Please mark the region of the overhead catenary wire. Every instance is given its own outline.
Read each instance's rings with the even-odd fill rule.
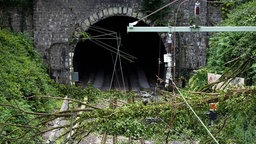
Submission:
[[[173,34],[173,58],[174,56],[173,61],[174,65],[173,72],[173,76],[175,79],[176,69],[176,34]],[[178,15],[181,5],[186,2],[190,0],[183,0],[178,6],[177,10],[175,14],[174,27],[175,25],[174,29],[174,33],[176,28],[177,23]]]
[[[176,46],[176,34],[173,34],[173,43],[174,47],[173,51],[174,55],[173,53],[174,57],[174,61],[173,59],[174,63],[173,76],[174,77],[175,77],[176,69],[175,65],[176,67],[176,58],[175,60],[176,54],[176,48],[175,50]],[[190,1],[188,0],[183,0],[178,6],[177,10],[175,14],[174,25],[174,29],[173,33],[175,33],[175,28],[176,30],[178,16],[180,9],[181,5],[185,4],[183,3]],[[191,62],[192,68],[195,69],[195,67],[193,63]],[[209,1],[203,0],[204,1],[208,2]],[[191,59],[190,61],[192,61],[191,56],[190,59]]]
[[[117,81],[120,88],[121,88],[119,80],[118,75],[116,68],[118,60],[119,58],[119,63],[122,80],[124,88],[125,89],[126,89],[124,76],[123,73],[122,65],[121,61],[121,57],[125,59],[130,62],[134,62],[134,59],[138,59],[134,56],[132,56],[132,55],[120,50],[121,44],[121,37],[117,35],[117,32],[107,29],[99,27],[93,26],[91,26],[90,29],[91,30],[101,34],[93,36],[91,36],[85,40],[88,40],[105,49],[111,52],[111,57],[113,52],[115,54],[116,54],[115,60],[112,56],[112,59],[114,67],[111,80],[109,89],[111,89],[113,84],[114,78],[116,76]],[[117,49],[116,47],[99,40],[116,40],[117,44]]]
[[[119,63],[121,72],[121,75],[123,83],[124,89],[126,89],[125,86],[124,77],[122,69],[121,58],[122,57],[127,60],[131,62],[133,62],[134,61],[130,59],[135,59],[137,58],[133,56],[120,50],[121,42],[121,37],[117,35],[117,33],[113,31],[99,27],[92,27],[92,30],[97,31],[95,32],[104,33],[101,35],[99,35],[91,37],[90,40],[96,44],[110,51],[111,52],[116,54],[116,58],[113,61],[114,66],[111,80],[109,90],[110,88],[111,90],[114,78],[115,74],[120,88],[120,85],[117,72],[116,69],[116,67],[118,59],[119,59]],[[109,39],[115,39],[117,43],[117,48],[114,47],[101,41],[98,40],[101,39],[107,39],[102,36],[113,36],[113,38],[106,38]],[[102,31],[106,31],[111,33],[105,33]],[[104,38],[99,38],[99,37],[103,37]]]
[[[206,130],[208,133],[212,138],[215,142],[217,144],[219,144],[215,137],[214,137],[210,131],[205,125],[193,109],[187,101],[181,92],[172,79],[171,80],[171,81],[174,86],[177,90],[182,98],[186,104],[196,117],[202,125]]]
[[[114,80],[115,73],[116,75],[117,81],[119,84],[118,76],[116,71],[117,59],[119,54],[120,56],[119,50],[119,46],[117,49],[115,61],[112,56],[113,65],[114,63],[113,70],[111,80],[109,89],[112,89],[112,85]]]
[[[154,14],[167,7],[180,0],[175,0],[167,4],[162,7],[161,7],[158,9],[147,15],[143,17],[136,22],[138,22],[145,19],[150,16]]]
[[[119,38],[118,37],[119,37],[121,36],[117,36],[117,47],[116,57],[114,61],[113,55],[112,57],[113,65],[114,65],[113,69],[112,76],[109,89],[112,89],[113,82],[114,80],[114,76],[116,75],[117,82],[120,89],[121,89],[121,86],[119,81],[118,74],[116,68],[117,62],[119,59],[119,64],[121,76],[123,84],[124,90],[126,90],[125,82],[124,77],[122,66],[120,54],[120,50],[119,52],[121,46],[121,42]]]
[[[115,31],[101,27],[97,26],[90,26],[90,28],[97,29],[97,30],[101,30],[102,34],[105,30],[105,32],[116,33],[116,31]],[[115,34],[114,36],[116,36]]]
[[[126,90],[126,88],[124,76],[123,71],[122,64],[121,60],[122,60],[120,56],[121,55],[118,55],[120,68],[121,75],[123,84],[124,90]],[[119,42],[117,39],[118,51],[120,49],[121,43],[121,38]],[[119,37],[121,37],[120,35]]]
[[[90,36],[89,38],[86,39],[107,39],[107,40],[115,40],[119,38],[114,37],[113,34],[115,34],[115,33],[105,33],[100,35]],[[109,37],[109,38],[104,36],[113,36],[113,37]],[[120,38],[119,39],[120,39]]]
[[[105,49],[113,53],[117,54],[116,50],[115,52],[116,49],[114,49],[115,48],[109,45],[107,45],[107,44],[97,40],[89,40],[94,43],[95,43],[95,44],[100,46]],[[120,56],[130,62],[135,62],[132,60],[137,58],[133,57],[131,59],[129,54],[127,57],[126,53],[122,52],[122,53],[124,54],[120,54]],[[121,51],[119,51],[120,53],[121,53]],[[112,50],[113,48],[114,50]]]
[[[150,16],[154,14],[167,7],[179,1],[180,0],[175,0],[161,7],[149,14],[143,17],[137,21],[135,22],[138,22],[145,19]],[[206,2],[209,3],[222,3],[219,1],[215,1],[201,0]],[[185,0],[182,2],[186,1],[190,1],[188,0]]]
[[[93,31],[95,31],[102,34],[94,36],[89,36],[91,37],[86,40],[89,40],[98,45],[114,53],[116,53],[117,50],[118,49],[108,44],[101,41],[100,42],[101,38],[103,40],[117,40],[122,38],[118,37],[117,38],[117,33],[114,31],[99,27],[93,26],[91,27],[93,28],[89,28]],[[134,55],[133,57],[132,55],[125,52],[119,49],[120,55],[122,57],[130,62],[135,62],[132,60],[137,59]],[[111,37],[106,37],[106,36],[110,36]]]
[[[114,59],[112,55],[111,54],[113,63],[114,67],[113,65],[113,70],[111,80],[109,89],[113,89],[112,88],[113,83],[114,79],[115,74],[116,76],[117,81],[119,88],[120,86],[117,70],[116,69],[117,61],[120,55],[119,48],[120,45],[118,43],[118,38],[117,41],[117,50],[115,60]]]
[[[120,50],[119,48],[119,52],[122,53],[120,54],[128,58],[134,59],[138,59],[134,56],[132,56],[132,55]],[[116,50],[118,49],[110,45],[96,39],[97,40],[93,39],[94,40],[98,42],[98,43],[102,43],[101,44],[114,50]],[[116,38],[116,40],[120,39],[121,38]]]
[[[119,59],[119,64],[121,76],[124,89],[125,91],[126,89],[124,77],[122,66],[120,54],[120,50],[119,52],[121,44],[121,40],[119,39],[117,39],[117,49],[115,61],[114,59],[113,62],[114,66],[111,80],[110,87],[109,89],[113,88],[112,87],[114,76],[115,73],[118,84],[120,89],[121,87],[119,80],[118,75],[116,68],[117,62]],[[117,38],[119,37],[121,36],[117,36]]]
[[[149,14],[134,22],[132,23],[137,24],[139,21],[144,20],[148,17],[154,14],[167,7],[179,1],[180,0],[175,0],[161,7]],[[174,66],[175,67],[176,66],[175,57],[175,42],[174,45],[173,44],[174,48]],[[176,24],[177,15],[178,11],[177,10],[175,21],[175,26]],[[184,1],[180,4],[179,5],[180,8],[181,4],[185,2],[185,1],[189,1],[187,0],[182,0]],[[175,77],[175,68],[174,68],[174,71],[173,72]],[[175,41],[175,39],[173,40]],[[179,8],[178,9],[179,11]]]

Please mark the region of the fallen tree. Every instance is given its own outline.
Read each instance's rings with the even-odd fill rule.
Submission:
[[[7,108],[12,109],[21,114],[33,117],[33,119],[23,124],[11,124],[7,121],[1,124],[1,129],[6,132],[1,134],[1,141],[24,141],[31,142],[46,141],[37,138],[48,132],[59,129],[65,129],[54,141],[73,141],[78,142],[84,139],[91,133],[95,133],[102,134],[106,133],[113,136],[120,135],[137,139],[143,138],[146,139],[152,139],[157,136],[159,140],[169,141],[174,140],[188,140],[211,141],[211,139],[181,98],[179,94],[160,90],[161,95],[154,95],[161,98],[156,101],[152,101],[145,105],[141,100],[139,94],[130,92],[110,91],[100,92],[91,88],[87,88],[88,96],[92,96],[92,93],[97,94],[97,98],[85,102],[70,98],[55,97],[47,96],[32,96],[41,99],[69,100],[69,109],[64,111],[44,112],[36,112],[23,110],[17,105],[12,104],[8,102],[0,104],[0,108]],[[209,102],[217,98],[218,100],[218,119],[213,126],[209,128],[219,141],[226,142],[228,137],[233,137],[232,141],[239,142],[234,136],[229,134],[231,130],[234,126],[234,122],[237,118],[237,114],[241,115],[253,112],[255,109],[253,106],[256,97],[255,95],[256,89],[253,87],[247,87],[243,89],[232,89],[215,93],[203,93],[183,92],[188,102],[206,125],[208,122],[208,117],[205,113],[209,110]],[[15,137],[10,136],[16,131],[5,131],[6,126],[14,129],[18,126],[25,130]],[[54,127],[49,125],[53,120],[59,118],[65,119],[66,123]],[[256,126],[252,123],[256,116],[250,115],[245,116],[251,119],[245,120],[250,125]],[[26,135],[26,131],[33,131],[35,135]],[[34,124],[32,120],[36,120],[39,122]],[[84,104],[84,108],[79,107]],[[72,135],[69,134],[72,130]]]

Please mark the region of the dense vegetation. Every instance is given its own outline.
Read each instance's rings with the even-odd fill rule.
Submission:
[[[223,74],[223,77],[220,79],[224,81],[224,80],[228,78],[239,77],[245,77],[247,85],[255,85],[256,75],[255,58],[256,42],[255,44],[256,32],[231,32],[233,33],[225,32],[220,33],[215,33],[210,39],[207,60],[207,64],[205,68],[199,70],[198,72],[191,80],[190,86],[195,90],[199,90],[201,88],[205,90],[211,86],[203,87],[206,83],[206,74],[208,72]],[[256,22],[256,8],[255,10],[256,2],[254,1],[241,5],[237,7],[237,8],[230,12],[227,19],[226,19],[220,24],[223,26],[255,26]],[[202,81],[203,78],[205,81]]]
[[[217,33],[213,35],[210,39],[209,49],[208,50],[207,65],[205,68],[199,69],[195,75],[191,78],[189,84],[190,90],[210,92],[213,84],[207,84],[207,72],[222,74],[220,81],[224,82],[231,78],[238,77],[242,77],[246,79],[246,85],[251,87],[247,87],[244,89],[250,90],[245,93],[239,94],[239,98],[233,98],[234,93],[230,91],[228,92],[222,91],[231,97],[225,107],[221,107],[219,112],[224,116],[233,116],[229,118],[229,119],[226,127],[222,134],[226,139],[225,143],[254,143],[256,138],[252,138],[256,135],[255,124],[255,108],[252,106],[255,105],[255,93],[248,92],[252,89],[250,88],[254,89],[256,77],[256,71],[255,67],[256,61],[255,56],[256,45],[255,41],[256,37],[256,32],[239,32],[229,33]],[[227,16],[227,18],[219,25],[228,26],[255,26],[256,22],[256,1],[249,1],[244,4],[236,6]],[[228,139],[228,137],[233,139],[234,140]]]
[[[152,22],[152,24],[157,25],[164,25],[169,22],[167,21],[166,21],[165,17],[170,13],[170,9],[168,8],[167,7],[159,11],[158,9],[162,7],[164,4],[165,6],[166,0],[143,0],[142,3],[142,5],[141,12],[146,15],[150,15],[150,18],[149,18]],[[158,12],[155,12],[156,11]]]
[[[255,111],[256,96],[255,77],[256,72],[255,65],[255,39],[256,35],[253,33],[217,33],[211,38],[207,65],[205,68],[198,70],[196,74],[191,78],[188,86],[179,93],[178,91],[170,92],[158,89],[151,95],[159,97],[146,104],[141,101],[140,94],[131,92],[115,91],[117,90],[101,91],[88,86],[85,90],[79,87],[59,84],[54,83],[49,77],[47,73],[47,68],[43,63],[41,58],[33,47],[32,40],[26,35],[19,33],[14,33],[4,30],[0,30],[0,109],[1,113],[0,118],[0,143],[39,143],[44,141],[42,137],[47,132],[60,128],[64,129],[55,142],[64,143],[81,141],[91,134],[118,136],[125,136],[134,141],[142,138],[155,141],[158,144],[166,143],[173,140],[188,141],[198,140],[203,143],[215,143],[180,96],[184,96],[206,126],[209,122],[207,113],[209,109],[208,103],[217,99],[218,103],[217,111],[218,117],[212,126],[207,126],[219,143],[254,143],[256,140],[256,120]],[[242,88],[236,88],[220,91],[212,91],[206,83],[206,76],[207,72],[213,72],[220,73],[229,78],[236,76],[246,77],[249,86]],[[252,1],[239,6],[232,11],[221,25],[255,25],[256,19],[256,2]],[[68,121],[63,125],[56,127],[48,126],[56,118],[63,118]],[[60,111],[60,105],[63,100],[69,100],[69,109],[64,111]],[[73,135],[69,137],[70,131],[73,131]]]
[[[22,128],[14,126],[10,126],[15,124],[20,125],[30,123],[36,124],[38,120],[33,120],[34,116],[28,115],[21,113],[16,109],[11,107],[14,106],[29,112],[30,111],[34,111],[39,112],[44,111],[48,111],[52,110],[51,100],[42,100],[35,98],[27,98],[34,95],[53,95],[57,92],[51,84],[51,81],[46,72],[45,66],[43,64],[41,59],[34,49],[32,44],[32,40],[28,37],[18,33],[14,34],[4,30],[1,30],[0,33],[0,68],[1,66],[0,73],[1,77],[0,78],[0,97],[1,101],[0,106],[1,111],[0,120],[1,128],[0,126],[0,131],[5,133],[0,134],[1,140],[7,141],[3,135],[8,134],[8,139],[15,139],[19,134],[24,133],[28,133],[24,137],[28,136],[34,131],[27,131]],[[21,141],[22,144],[22,138]]]
[[[233,77],[238,76],[247,78],[247,83],[250,85],[255,84],[256,76],[256,62],[255,58],[256,54],[256,42],[255,44],[256,32],[236,32],[234,33],[218,33],[213,36],[210,41],[209,57],[208,58],[207,68],[214,72],[221,73],[225,72],[229,72],[229,77]],[[228,15],[228,18],[223,21],[221,25],[228,26],[256,26],[256,2],[254,1],[240,6],[233,10],[231,14]]]
[[[47,73],[47,69],[38,53],[34,49],[32,40],[29,36],[19,33],[15,33],[4,30],[0,30],[0,79],[0,108],[1,112],[0,119],[0,141],[3,142],[14,141],[18,143],[25,143],[29,141],[39,141],[41,136],[39,135],[31,138],[32,135],[45,128],[45,124],[40,126],[43,120],[36,118],[37,114],[42,113],[50,113],[57,108],[59,109],[59,102],[50,98],[41,99],[40,96],[58,96],[62,97],[67,96],[79,99],[78,97],[83,95],[82,91],[75,87],[66,88],[68,87],[60,84],[58,85],[52,81]]]
[[[19,26],[20,31],[23,32],[28,30],[27,25],[27,20],[28,16],[32,15],[33,7],[33,0],[0,0],[0,7],[1,11],[0,22],[0,27],[8,28],[12,30],[14,30],[13,23],[17,21],[17,17],[16,20],[12,15],[12,10],[17,10],[17,13],[18,11],[20,17],[19,22],[20,23]]]
[[[0,0],[0,5],[3,7],[7,6],[8,7],[20,6],[25,9],[29,10],[32,9],[33,4],[33,0]]]

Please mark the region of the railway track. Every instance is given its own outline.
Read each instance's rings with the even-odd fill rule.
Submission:
[[[79,85],[86,87],[89,83],[94,87],[103,90],[113,89],[124,90],[138,91],[150,89],[156,85],[154,83],[149,81],[149,79],[144,71],[144,70],[137,68],[137,69],[131,72],[124,72],[124,74],[122,76],[120,72],[113,72],[115,73],[108,71],[104,71],[103,69],[99,69],[95,72],[87,73],[89,74],[84,74],[82,79],[80,80]]]

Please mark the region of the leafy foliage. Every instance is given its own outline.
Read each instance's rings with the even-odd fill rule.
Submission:
[[[32,41],[22,34],[13,34],[4,30],[0,30],[0,75],[0,109],[2,113],[0,116],[0,143],[38,143],[43,142],[42,135],[45,133],[55,129],[65,129],[58,138],[59,140],[66,139],[72,130],[74,132],[71,138],[74,141],[79,141],[93,132],[104,133],[111,135],[121,135],[138,139],[142,137],[146,139],[160,142],[176,140],[186,141],[193,140],[198,140],[204,143],[213,143],[211,138],[187,106],[179,95],[172,92],[160,91],[156,95],[160,97],[157,101],[150,102],[146,105],[141,102],[141,98],[137,93],[129,92],[124,92],[115,90],[103,91],[89,87],[85,89],[76,86],[60,85],[56,85],[51,81],[46,73],[46,69],[39,56],[34,50],[32,46]],[[209,110],[208,103],[213,99],[218,98],[218,118],[209,129],[220,143],[252,143],[256,141],[255,136],[255,118],[256,87],[246,87],[242,89],[230,89],[213,95],[206,93],[195,93],[181,90],[185,97],[204,123],[208,123],[208,117],[205,113]],[[197,90],[204,85],[205,80],[201,80],[206,76],[206,71],[223,72],[228,76],[245,76],[249,79],[255,77],[255,45],[252,40],[256,36],[252,33],[235,33],[231,34],[221,33],[212,38],[208,65],[206,69],[198,70],[189,83],[194,90]],[[230,19],[225,21],[227,25],[238,25],[242,24],[247,25],[255,24],[255,2],[251,2],[246,5],[241,6],[239,10],[233,12],[236,16],[229,15]],[[69,100],[70,109],[63,111],[52,111],[55,103],[60,100]],[[66,124],[59,127],[47,126],[53,120],[59,118],[67,120]],[[215,60],[211,55],[219,56]],[[243,18],[243,22],[237,20]],[[77,125],[72,129],[71,125]],[[84,103],[84,98],[88,99]],[[83,109],[79,106],[85,106]]]
[[[222,74],[221,81],[225,81],[227,79],[237,77],[245,77],[247,85],[254,85],[256,76],[255,63],[255,53],[256,45],[254,41],[256,34],[255,32],[222,32],[218,33],[214,33],[211,37],[209,42],[209,46],[207,56],[207,63],[204,69],[208,72]],[[238,6],[234,9],[228,14],[228,18],[223,21],[220,25],[225,26],[255,26],[256,20],[256,12],[255,7],[256,5],[255,0]],[[191,88],[195,90],[195,87],[197,87],[196,90],[206,90],[207,83],[202,84],[192,79],[198,79],[202,78],[200,74],[196,74],[191,78],[190,83],[196,84]],[[203,69],[197,72],[200,73]]]
[[[142,12],[146,15],[148,15],[162,7],[163,7],[166,1],[164,0],[143,0],[142,5],[141,12]],[[164,19],[167,14],[169,13],[169,9],[167,8],[165,8],[161,10],[156,13],[155,13],[148,18],[154,22],[154,24],[159,25],[163,25],[167,22]]]
[[[1,103],[0,108],[3,115],[1,113],[0,124],[0,130],[5,132],[8,136],[8,138],[0,138],[0,139],[5,140],[17,140],[20,133],[25,133],[24,137],[29,136],[34,131],[25,131],[27,130],[20,127],[15,127],[14,125],[26,124],[30,122],[35,124],[39,121],[33,120],[34,116],[21,113],[16,109],[12,109],[12,106],[16,106],[25,111],[34,111],[38,112],[43,111],[51,111],[53,107],[52,101],[48,99],[43,100],[35,98],[29,98],[30,96],[39,95],[55,95],[57,92],[51,83],[53,83],[49,77],[46,72],[46,68],[43,63],[39,55],[35,51],[33,47],[32,40],[28,36],[18,33],[14,34],[8,31],[4,30],[0,30],[0,72],[0,95]],[[20,139],[19,143],[25,143],[26,139]],[[13,124],[13,126],[5,126],[5,124]],[[8,107],[2,107],[3,105]]]
[[[33,6],[33,0],[0,0],[0,5],[3,6],[20,6],[25,9],[26,8],[27,9],[31,9]]]
[[[13,31],[14,29],[12,25],[13,25],[12,23],[17,21],[17,19],[14,19],[11,15],[11,13],[9,9],[16,9],[18,12],[20,17],[19,22],[20,22],[19,27],[21,32],[24,32],[24,30],[27,30],[26,23],[27,23],[26,18],[28,15],[32,15],[33,7],[33,0],[0,0],[0,7],[2,11],[0,19],[0,27],[8,28]]]
[[[247,78],[247,84],[254,84],[256,71],[255,70],[255,53],[256,45],[254,41],[256,37],[256,32],[235,32],[233,33],[218,33],[213,36],[210,40],[210,46],[208,56],[207,68],[214,72],[223,73],[227,73],[227,77],[233,77],[238,76]],[[255,26],[256,20],[256,9],[255,11],[256,2],[254,1],[240,6],[232,11],[232,13],[228,15],[228,20],[227,18],[221,25],[230,26]]]
[[[203,83],[198,83],[198,80],[204,77],[205,71],[215,73],[222,74],[221,80],[237,77],[242,77],[246,78],[246,85],[255,85],[255,62],[255,51],[256,47],[255,42],[256,35],[255,32],[231,32],[233,33],[224,32],[214,34],[210,39],[210,44],[209,44],[207,64],[206,68],[201,69],[190,79],[190,83],[195,85],[194,87],[190,87],[191,90],[205,90],[210,85],[200,85]],[[217,114],[218,113],[217,127],[211,129],[214,134],[220,143],[255,143],[255,106],[255,87],[251,86],[240,89],[233,89],[220,91]],[[226,26],[255,26],[256,20],[256,9],[255,11],[256,1],[244,1],[244,4],[238,5],[227,15],[227,18],[219,25]],[[206,143],[210,143],[208,138],[202,140]]]
[[[209,5],[210,4],[214,6],[220,7],[221,5],[222,15],[222,16],[224,19],[227,18],[227,15],[230,14],[231,11],[240,5],[245,4],[254,0],[241,0],[243,1],[239,0],[214,0],[213,2],[209,1]]]
[[[246,89],[238,90],[231,89],[226,91],[220,101],[225,100],[225,103],[221,102],[218,107],[219,107],[219,115],[220,119],[223,119],[223,126],[224,124],[222,131],[219,132],[218,135],[221,139],[223,144],[224,143],[254,143],[255,141],[255,137],[254,137],[256,133],[255,128],[256,127],[255,122],[256,119],[255,114],[255,95],[255,87],[247,87]],[[226,122],[224,121],[227,120]]]
[[[208,70],[205,68],[199,68],[201,69],[197,70],[189,80],[188,85],[186,87],[191,90],[194,91],[198,91],[203,87],[206,85],[207,85],[207,74]]]

